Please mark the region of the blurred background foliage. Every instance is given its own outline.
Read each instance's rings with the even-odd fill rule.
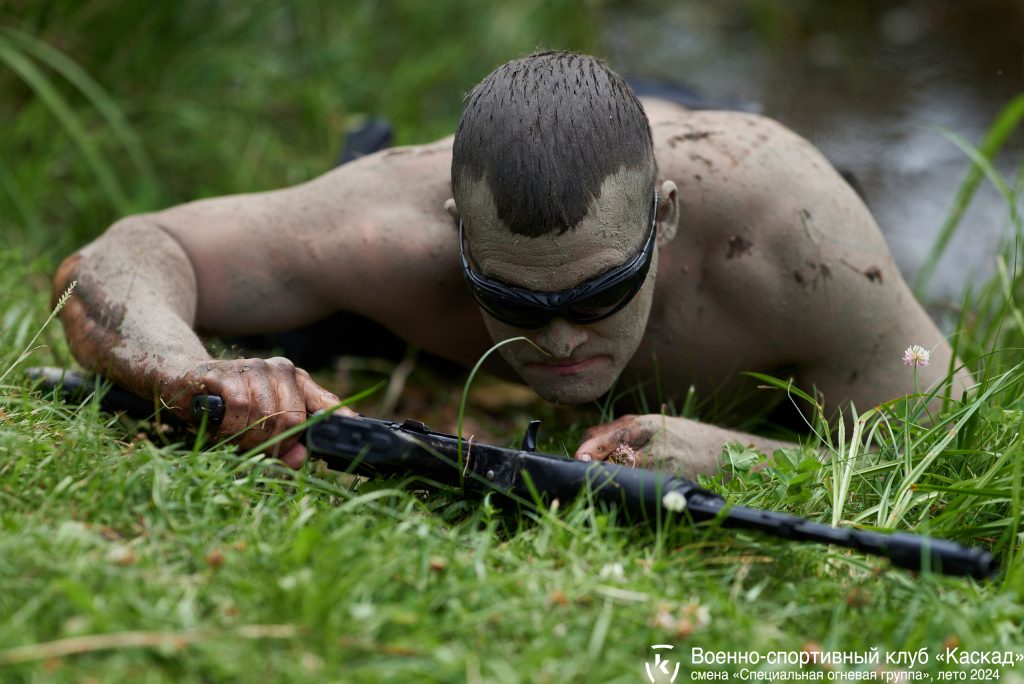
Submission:
[[[170,3],[56,0],[49,2],[0,2],[0,117],[6,124],[0,139],[0,235],[22,237],[35,247],[65,251],[96,235],[121,215],[206,196],[267,189],[303,181],[327,170],[337,157],[343,133],[369,114],[392,120],[398,144],[435,138],[451,133],[461,108],[461,96],[495,65],[539,47],[591,50],[598,4],[565,0],[492,3],[486,6],[449,0],[427,3],[410,0],[390,2],[215,2],[188,0]]]

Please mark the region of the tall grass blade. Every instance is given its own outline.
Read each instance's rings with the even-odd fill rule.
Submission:
[[[106,90],[79,65],[57,49],[27,33],[11,28],[1,28],[0,35],[6,36],[41,62],[52,68],[66,79],[86,97],[107,122],[111,130],[123,147],[141,179],[148,186],[155,186],[156,178],[152,165],[139,137],[127,120],[122,110]]]
[[[22,54],[4,37],[0,35],[0,60],[8,65],[36,94],[55,116],[78,147],[87,164],[96,177],[105,194],[117,210],[123,213],[128,213],[128,204],[123,190],[112,168],[101,155],[87,132],[84,124],[50,80],[28,59]]]
[[[0,158],[0,188],[9,196],[23,223],[33,234],[39,234],[42,223],[38,213],[30,202],[25,201],[25,194],[17,178],[9,169],[2,158]]]
[[[1007,537],[1007,550],[1006,555],[1009,560],[1007,566],[1014,566],[1018,564],[1022,548],[1018,533],[1020,528],[1022,476],[1022,461],[1024,454],[1018,449],[1014,455],[1012,468],[1011,503],[1011,521]],[[1018,435],[1024,428],[1024,412],[1018,424]],[[1009,582],[1009,575],[1006,580]]]
[[[495,351],[507,344],[518,341],[526,342],[547,356],[547,353],[527,338],[522,336],[518,336],[497,342],[483,354],[473,367],[465,383],[460,401],[457,419],[458,455],[458,465],[461,472],[464,466],[462,446],[464,412],[471,384],[485,360]]]
[[[953,205],[924,263],[915,280],[914,291],[919,298],[924,298],[938,262],[946,250],[977,190],[984,174],[984,168],[976,162],[967,172],[954,198]],[[985,135],[977,150],[978,158],[990,162],[999,152],[1024,116],[1024,93],[1014,98],[1000,113]]]
[[[836,490],[835,500],[833,507],[832,526],[837,528],[843,519],[844,508],[849,496],[854,474],[858,461],[871,443],[873,431],[865,442],[863,435],[867,422],[875,412],[873,408],[860,417],[851,404],[851,409],[853,421],[853,430],[849,440],[849,446],[838,478],[835,484]],[[880,422],[876,420],[873,425],[877,428]],[[838,424],[842,434],[842,420]]]
[[[4,379],[23,361],[31,354],[34,345],[39,336],[46,327],[62,309],[71,295],[76,286],[78,281],[73,281],[66,291],[62,295],[46,320],[38,330],[15,361],[0,375],[0,385],[2,385]]]
[[[1006,179],[993,165],[990,159],[986,157],[975,147],[961,135],[943,127],[935,126],[944,136],[952,142],[974,162],[976,168],[980,169],[984,175],[998,191],[1007,203],[1011,220],[1016,230],[1016,234],[1020,235],[1024,229],[1022,226],[1015,192]]]

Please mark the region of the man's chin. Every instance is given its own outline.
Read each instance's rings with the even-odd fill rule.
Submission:
[[[561,404],[585,404],[595,401],[608,391],[614,383],[614,377],[608,379],[602,374],[596,377],[582,377],[574,376],[551,378],[538,378],[532,373],[520,373],[523,378],[539,396],[549,402]]]

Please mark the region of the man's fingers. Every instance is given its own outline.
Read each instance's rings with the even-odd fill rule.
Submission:
[[[575,454],[575,457],[581,461],[605,461],[608,457],[623,440],[615,438],[615,431],[607,431],[589,439],[582,443]]]
[[[582,442],[575,454],[576,459],[584,461],[603,461],[607,459],[624,445],[631,449],[638,449],[646,445],[651,436],[651,432],[639,417],[630,415],[619,419],[611,423],[594,427],[587,432],[589,438]]]
[[[299,469],[305,461],[307,457],[307,451],[304,445],[297,443],[292,446],[280,456],[280,460],[287,466],[293,469]]]
[[[306,459],[306,448],[297,448],[301,434],[292,435],[269,447],[262,447],[265,443],[301,424],[312,413],[333,407],[341,402],[337,396],[315,383],[306,371],[295,367],[291,361],[281,356],[267,359],[258,358],[204,362],[185,374],[168,380],[166,395],[172,400],[187,404],[192,395],[199,393],[216,394],[225,401],[225,415],[217,431],[217,437],[231,439],[244,449],[265,448],[268,454],[280,458],[294,468]],[[338,411],[344,415],[354,415],[349,409]]]
[[[596,432],[595,428],[591,428],[584,432],[584,438],[574,455],[575,459],[587,462],[595,460],[594,456],[594,452],[600,441],[600,433]]]
[[[604,426],[606,429],[598,431],[595,435],[583,442],[577,450],[576,455],[577,459],[585,461],[604,461],[611,454],[621,441],[615,436],[620,430],[614,429],[607,429],[608,426]]]
[[[223,383],[218,380],[204,382],[206,392],[221,396],[224,402],[225,410],[224,416],[217,430],[218,437],[229,437],[242,431],[247,427],[252,409],[252,393],[248,384],[244,383]]]
[[[311,414],[321,410],[327,410],[341,402],[340,398],[335,394],[321,387],[313,381],[307,372],[301,369],[297,369],[297,381],[305,396],[307,411]],[[340,407],[333,412],[338,415],[349,417],[357,417],[358,413],[347,407]]]
[[[304,369],[296,369],[296,383],[304,398],[306,410],[309,414],[328,409],[340,403],[340,398],[333,393],[319,386]]]
[[[275,393],[273,405],[265,407],[274,413],[268,413],[266,420],[269,430],[263,433],[264,439],[269,439],[288,431],[307,419],[306,403],[304,393],[297,383],[297,372],[289,360],[278,357],[267,361],[272,371],[271,383]],[[275,445],[272,454],[279,456],[288,452],[300,439],[301,434],[295,434]]]

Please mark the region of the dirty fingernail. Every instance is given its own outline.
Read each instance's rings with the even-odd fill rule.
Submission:
[[[579,456],[579,460],[586,462],[590,462],[594,459],[592,459],[592,455],[588,453],[584,453]]]

